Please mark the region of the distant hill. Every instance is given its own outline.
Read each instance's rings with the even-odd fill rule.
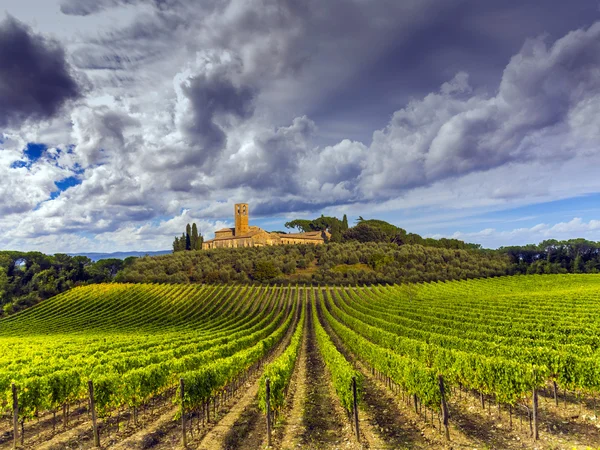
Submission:
[[[84,256],[89,258],[95,262],[99,260],[106,259],[116,258],[117,259],[125,259],[129,257],[142,257],[147,255],[150,256],[158,256],[172,253],[172,250],[164,250],[162,251],[150,251],[146,252],[142,251],[140,252],[136,251],[126,252],[100,253],[69,253],[68,256]]]

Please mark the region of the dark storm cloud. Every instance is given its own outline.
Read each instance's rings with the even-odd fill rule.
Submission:
[[[38,120],[53,117],[67,101],[78,98],[81,94],[81,88],[72,73],[66,60],[64,51],[58,43],[34,33],[24,24],[8,15],[0,24],[0,127],[13,126],[17,127],[28,119]]]
[[[574,31],[554,42],[548,42],[541,38],[529,40],[505,67],[497,93],[492,97],[472,92],[466,73],[460,74],[440,89],[396,112],[386,128],[375,133],[370,150],[367,169],[361,176],[366,193],[371,197],[389,197],[415,187],[426,186],[447,178],[463,176],[473,172],[490,170],[507,164],[557,161],[571,159],[590,151],[597,146],[598,130],[592,118],[600,108],[600,81],[597,74],[600,69],[600,21],[588,28]]]
[[[414,14],[412,22],[401,27],[389,28],[382,26],[372,32],[387,37],[372,50],[376,58],[338,89],[333,89],[323,95],[307,114],[323,129],[340,122],[349,124],[336,134],[336,139],[348,138],[366,141],[374,128],[379,128],[388,121],[390,115],[411,100],[425,96],[460,71],[468,72],[473,87],[492,94],[497,87],[507,62],[522,46],[526,39],[544,35],[554,41],[575,29],[589,26],[600,17],[598,0],[579,0],[575,3],[558,0],[509,0],[498,2],[471,0],[457,1],[451,0],[433,2],[425,13]],[[394,19],[409,15],[402,12],[403,2],[397,2],[397,6],[388,8],[389,18]],[[382,3],[369,3],[365,16],[374,14]],[[387,23],[386,18],[371,23]],[[369,27],[368,22],[362,29]]]
[[[225,73],[211,77],[203,74],[195,76],[189,80],[189,84],[182,87],[184,95],[190,100],[192,108],[192,116],[190,121],[186,123],[184,130],[191,144],[203,148],[202,160],[223,148],[226,138],[225,132],[215,121],[215,117],[219,115],[228,114],[241,118],[247,118],[252,112],[253,90],[244,86],[235,86]]]
[[[294,212],[315,212],[322,211],[325,207],[334,206],[338,203],[334,201],[325,202],[316,200],[312,201],[305,199],[287,199],[273,198],[267,201],[262,201],[259,199],[251,205],[251,211],[252,215],[267,217],[293,211]]]

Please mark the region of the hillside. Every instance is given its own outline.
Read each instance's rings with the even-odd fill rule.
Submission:
[[[429,247],[418,245],[399,245],[392,243],[351,242],[316,246],[296,245],[179,252],[169,255],[137,259],[117,276],[117,281],[134,282],[156,282],[179,283],[199,282],[210,283],[227,283],[231,282],[246,283],[255,281],[276,284],[288,283],[335,284],[352,284],[393,283],[464,279],[505,275],[511,273],[511,266],[507,256],[481,250],[464,250]]]
[[[0,417],[13,417],[13,384],[17,399],[17,437],[22,447],[43,450],[58,448],[164,449],[179,448],[184,437],[191,448],[252,450],[267,447],[266,410],[273,415],[272,448],[338,448],[342,440],[346,449],[378,448],[444,449],[451,448],[554,449],[600,446],[600,432],[595,411],[600,382],[598,357],[600,327],[588,318],[600,315],[599,275],[552,275],[511,277],[395,286],[306,287],[130,284],[102,284],[75,288],[0,322],[0,399]],[[0,450],[13,447],[13,421],[0,421]],[[94,446],[90,394],[98,419],[98,446]],[[265,389],[269,377],[270,395]]]

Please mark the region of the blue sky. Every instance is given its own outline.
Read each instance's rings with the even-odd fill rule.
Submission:
[[[62,252],[166,250],[188,222],[197,222],[208,238],[217,229],[231,224],[234,203],[250,203],[252,221],[267,229],[282,229],[287,220],[328,215],[381,218],[423,236],[455,237],[490,247],[578,237],[600,240],[599,122],[600,104],[600,8],[597,0],[570,2],[547,0],[484,2],[473,0],[425,0],[418,2],[338,0],[300,3],[288,0],[219,0],[215,2],[114,0],[5,0],[0,18],[0,62],[0,70],[0,248]]]

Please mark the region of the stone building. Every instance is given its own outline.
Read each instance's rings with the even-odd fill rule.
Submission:
[[[316,245],[323,244],[330,236],[328,232],[324,231],[318,231],[302,233],[292,233],[288,234],[272,232],[268,232],[258,227],[249,225],[249,209],[248,204],[243,203],[234,205],[235,228],[226,228],[216,231],[214,239],[203,242],[202,249],[249,247],[275,245],[298,244],[311,244]]]

